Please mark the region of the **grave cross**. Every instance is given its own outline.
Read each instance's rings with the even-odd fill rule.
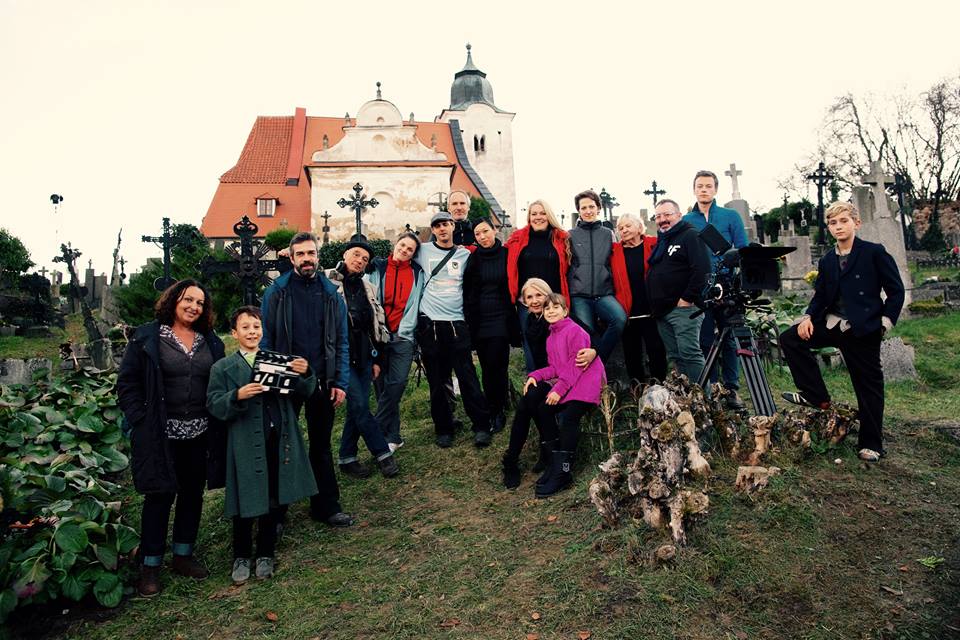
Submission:
[[[825,168],[825,163],[821,161],[815,171],[805,176],[805,180],[812,181],[817,187],[818,200],[817,211],[817,215],[818,237],[817,244],[822,246],[826,244],[826,234],[824,216],[824,187],[830,183],[836,176]]]
[[[205,279],[217,273],[231,273],[240,280],[243,292],[244,305],[258,305],[256,286],[260,284],[266,286],[272,281],[265,273],[269,271],[278,271],[286,259],[266,260],[262,259],[271,249],[254,237],[260,228],[245,215],[241,220],[234,224],[233,230],[240,240],[231,243],[223,249],[233,260],[217,261],[208,255],[198,264]]]
[[[607,192],[604,187],[599,194],[601,202],[601,206],[604,212],[606,221],[611,221],[612,217],[612,211],[614,207],[619,206],[619,204],[616,197]]]
[[[172,248],[182,243],[182,241],[174,236],[171,232],[170,218],[164,216],[162,225],[163,231],[162,236],[152,236],[142,235],[142,242],[151,242],[156,244],[163,249],[163,276],[158,278],[154,282],[154,288],[158,291],[163,291],[176,281],[170,276],[170,253]]]
[[[61,244],[61,254],[53,258],[53,262],[61,262],[65,264],[70,275],[70,288],[71,296],[80,306],[84,325],[90,342],[101,341],[103,337],[87,303],[84,289],[80,286],[74,262],[82,255],[80,251],[72,248],[69,244]]]
[[[330,232],[329,222],[330,214],[325,210],[323,215],[321,216],[324,220],[324,225],[322,226],[323,236],[323,244],[325,245],[329,244],[329,230]]]
[[[892,188],[897,197],[900,215],[901,226],[905,243],[905,248],[908,250],[912,249],[910,237],[908,233],[906,219],[905,196],[911,193],[913,188],[912,182],[909,175],[897,173],[895,176],[895,183]]]
[[[47,275],[48,271],[45,266],[41,266],[43,267],[39,270],[40,276],[46,278],[46,273]]]
[[[658,196],[666,194],[666,190],[658,189],[657,181],[653,179],[652,184],[652,188],[644,191],[644,194],[652,196],[653,200],[654,208],[656,207],[658,200]]]
[[[446,193],[441,192],[434,194],[438,200],[434,202],[427,202],[428,205],[437,207],[439,211],[447,211],[447,202]]]
[[[737,200],[741,199],[738,182],[738,176],[742,175],[742,170],[737,170],[735,163],[731,163],[728,170],[724,172],[725,175],[731,177],[732,183],[732,199]]]
[[[872,161],[870,164],[870,172],[866,175],[861,177],[861,182],[870,186],[874,197],[875,217],[880,218],[887,218],[892,217],[892,213],[887,205],[886,188],[896,184],[895,177],[885,174],[882,170],[880,161]]]
[[[355,211],[356,221],[356,233],[361,235],[361,213],[368,207],[374,208],[380,204],[375,198],[364,200],[362,195],[363,189],[362,185],[358,182],[353,186],[354,195],[351,199],[342,198],[336,202],[342,208],[350,208]]]

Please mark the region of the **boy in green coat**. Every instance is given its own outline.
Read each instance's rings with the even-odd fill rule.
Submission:
[[[231,319],[232,336],[239,342],[239,351],[219,361],[211,368],[206,406],[213,417],[224,422],[227,428],[227,451],[225,515],[233,518],[233,542],[234,558],[232,577],[235,584],[242,584],[250,578],[253,522],[258,519],[255,573],[258,578],[273,577],[275,563],[274,554],[281,506],[312,496],[318,491],[290,395],[281,394],[251,380],[253,376],[253,366],[262,334],[261,313],[258,307],[244,306],[233,312]],[[305,359],[297,358],[290,363],[290,369],[299,375],[292,392],[307,398],[316,388],[317,382]]]

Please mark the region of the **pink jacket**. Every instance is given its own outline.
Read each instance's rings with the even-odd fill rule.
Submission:
[[[547,343],[548,366],[532,372],[529,376],[538,382],[556,380],[552,388],[561,396],[560,404],[576,400],[596,405],[599,404],[601,391],[606,381],[605,368],[598,357],[584,370],[575,365],[576,354],[581,349],[591,347],[589,334],[568,317],[551,325]]]

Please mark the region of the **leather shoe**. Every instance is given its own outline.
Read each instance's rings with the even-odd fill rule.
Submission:
[[[728,395],[725,401],[726,407],[731,410],[738,411],[745,409],[745,405],[742,400],[739,396],[736,391],[731,391],[730,395]]]
[[[328,526],[339,528],[348,527],[354,525],[354,518],[348,514],[341,511],[326,518],[324,521]]]
[[[360,479],[368,478],[372,472],[370,469],[358,461],[355,461],[339,464],[340,471],[349,476]]]
[[[476,447],[481,448],[489,446],[492,440],[492,432],[484,430],[475,432],[474,437],[474,443]]]
[[[389,478],[396,476],[399,472],[399,467],[393,455],[383,459],[378,462],[381,472],[384,477]]]
[[[192,555],[186,556],[174,555],[171,564],[171,570],[180,575],[198,580],[203,580],[209,576],[209,571]]]
[[[449,434],[441,434],[436,436],[436,445],[441,448],[450,448],[453,444],[453,436]]]
[[[142,565],[137,586],[138,594],[142,597],[150,598],[159,594],[162,590],[162,586],[160,582],[160,566],[152,566]]]

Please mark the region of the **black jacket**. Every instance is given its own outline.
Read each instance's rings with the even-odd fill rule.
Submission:
[[[159,359],[159,322],[155,321],[138,327],[126,348],[118,375],[117,385],[118,403],[124,414],[131,441],[131,470],[136,490],[141,494],[177,492],[177,481],[166,431],[166,413],[164,399],[164,388]],[[207,473],[207,487],[213,489],[225,486],[226,434],[222,424],[211,418],[208,430]],[[203,334],[215,362],[224,357],[224,344],[214,332]]]
[[[648,299],[652,314],[656,317],[662,317],[674,309],[680,298],[695,304],[701,304],[704,289],[710,270],[710,258],[694,227],[688,223],[681,220],[665,233],[658,234],[657,244],[649,260],[649,269],[647,280]]]
[[[468,218],[454,221],[454,226],[453,241],[455,245],[470,246],[476,244],[472,221]]]
[[[464,316],[471,333],[471,338],[474,345],[480,340],[487,337],[507,337],[511,345],[519,347],[521,343],[521,336],[519,322],[515,306],[511,299],[507,274],[507,250],[497,239],[493,247],[486,249],[478,246],[473,252],[464,270],[463,281]]]
[[[854,238],[854,243],[848,258],[846,269],[840,272],[838,258],[834,249],[827,252],[819,261],[815,291],[807,310],[813,321],[824,321],[828,311],[838,294],[842,297],[846,316],[850,323],[853,334],[859,337],[875,332],[882,327],[882,317],[887,316],[895,325],[903,306],[905,297],[904,286],[895,261],[881,244]],[[881,289],[886,295],[886,300],[881,299]]]

